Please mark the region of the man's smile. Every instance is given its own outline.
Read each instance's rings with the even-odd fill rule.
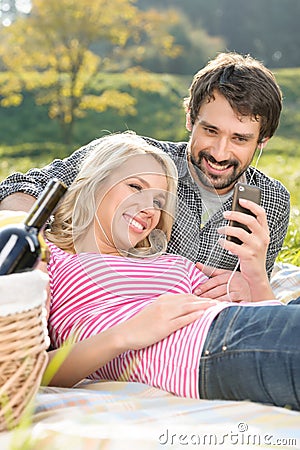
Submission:
[[[225,172],[229,169],[233,167],[234,167],[232,163],[223,164],[217,163],[212,162],[211,160],[206,160],[208,159],[204,157],[203,156],[202,161],[204,161],[205,167],[209,169],[210,172],[219,174],[217,173]]]

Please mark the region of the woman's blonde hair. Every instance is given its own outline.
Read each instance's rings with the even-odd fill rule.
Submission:
[[[88,145],[87,155],[82,163],[78,174],[55,213],[50,229],[46,233],[46,237],[62,249],[71,253],[76,253],[75,248],[77,242],[86,234],[87,230],[93,223],[97,207],[96,203],[97,195],[113,173],[126,161],[133,156],[140,155],[151,155],[159,162],[163,169],[167,180],[167,193],[166,202],[161,212],[161,216],[156,229],[162,230],[168,242],[169,241],[176,211],[177,185],[177,168],[169,156],[161,150],[149,144],[145,140],[131,132],[124,133],[112,134],[93,141]],[[136,247],[146,249],[151,247],[151,243],[148,238],[138,243]],[[147,167],[141,167],[141,172],[147,171]]]

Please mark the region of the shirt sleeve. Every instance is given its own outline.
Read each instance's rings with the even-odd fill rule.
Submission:
[[[273,214],[269,221],[270,243],[268,249],[266,261],[266,270],[270,279],[275,261],[282,247],[287,231],[289,223],[290,213],[290,196],[287,190],[283,186],[280,190],[278,187],[278,196],[273,203],[276,205],[276,210]]]

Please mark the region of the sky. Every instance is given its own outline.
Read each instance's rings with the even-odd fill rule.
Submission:
[[[7,26],[11,25],[12,22],[15,14],[14,7],[15,7],[17,11],[24,14],[28,14],[30,12],[31,8],[31,0],[0,0],[0,20],[3,26]]]

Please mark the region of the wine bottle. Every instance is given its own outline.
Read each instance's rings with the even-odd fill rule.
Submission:
[[[40,258],[41,252],[41,247],[39,239],[39,233],[45,225],[59,201],[67,190],[66,186],[60,181],[56,179],[51,179],[47,184],[45,189],[33,205],[23,223],[6,226],[0,229],[0,275],[4,275],[31,270],[36,266]]]

